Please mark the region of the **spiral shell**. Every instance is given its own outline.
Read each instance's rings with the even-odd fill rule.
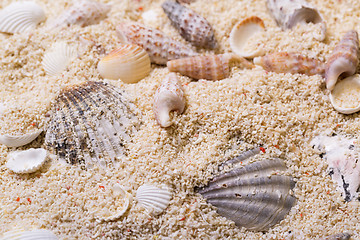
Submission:
[[[197,55],[197,53],[190,48],[183,44],[172,39],[160,31],[152,28],[147,27],[137,23],[132,23],[123,23],[117,28],[119,36],[122,41],[127,41],[131,43],[136,44],[142,47],[149,55],[151,62],[162,65],[166,64],[166,62],[170,60],[192,56]]]
[[[1,239],[4,240],[58,240],[58,238],[55,234],[48,230],[42,229],[34,229],[30,231],[13,230],[13,231],[6,232],[2,235]]]
[[[162,5],[163,10],[171,21],[173,25],[179,32],[182,37],[186,40],[192,43],[194,46],[212,49],[216,48],[217,44],[212,27],[207,20],[192,10],[176,2],[172,1],[165,1]]]
[[[172,196],[171,192],[167,189],[158,188],[158,187],[146,184],[144,184],[138,188],[136,195],[136,198],[140,205],[144,206],[147,210],[151,212],[152,214],[157,215],[161,213],[165,210],[169,203]]]
[[[35,149],[32,148],[24,151],[18,151],[10,152],[9,154],[9,158],[6,164],[6,167],[12,171],[16,173],[32,173],[36,171],[41,168],[41,166],[45,163],[47,154],[46,150],[41,148]]]
[[[357,66],[359,63],[359,45],[358,34],[356,30],[352,30],[347,32],[335,48],[332,54],[326,64],[325,75],[326,86],[328,90],[333,90],[336,83],[340,76],[349,76],[353,75],[356,71]]]
[[[18,147],[26,145],[30,143],[36,139],[42,132],[42,130],[38,130],[30,133],[19,135],[10,135],[8,134],[0,135],[0,143],[5,145],[8,147]]]

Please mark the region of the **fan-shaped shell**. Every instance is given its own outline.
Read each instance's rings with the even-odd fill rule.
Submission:
[[[137,191],[136,196],[137,201],[149,211],[153,214],[157,215],[161,213],[165,210],[168,205],[172,195],[170,191],[167,189],[158,188],[158,187],[146,184],[145,184],[141,186],[140,186]]]
[[[234,160],[230,160],[233,167],[231,171],[219,174],[204,187],[198,190],[201,195],[211,204],[216,207],[219,214],[235,222],[236,226],[244,227],[250,230],[263,231],[273,226],[282,220],[290,210],[295,202],[295,198],[290,193],[295,184],[291,177],[280,174],[281,171],[285,171],[286,167],[281,159],[268,159],[252,162],[251,158],[246,159],[239,157]],[[244,156],[250,156],[253,154],[247,155]]]
[[[23,231],[17,230],[6,232],[3,235],[1,239],[2,240],[58,240],[58,238],[55,234],[48,230],[40,229],[33,229],[35,230],[27,231]]]
[[[35,28],[38,24],[46,19],[45,13],[41,7],[37,3],[30,1],[23,1],[21,2],[15,2],[9,5],[0,11],[0,32],[9,33],[19,33],[31,30]]]
[[[136,115],[138,112],[137,108],[127,98],[124,92],[110,85],[99,82],[88,81],[77,85],[71,86],[63,90],[57,98],[52,108],[45,138],[45,144],[50,151],[56,154],[62,159],[72,164],[79,163],[83,166],[90,167],[95,163],[104,166],[118,158],[126,157],[127,153],[127,146],[140,123]]]
[[[37,138],[42,132],[42,130],[39,130],[34,132],[21,135],[10,135],[8,134],[0,135],[0,143],[5,145],[8,147],[19,147],[28,144]]]
[[[98,62],[98,69],[102,77],[115,80],[119,79],[126,83],[135,83],[139,81],[148,75],[151,69],[150,59],[146,51],[142,48],[136,45],[132,44],[123,44],[123,45],[114,50]]]
[[[6,162],[6,167],[16,173],[32,173],[36,171],[41,168],[41,166],[45,163],[47,154],[46,150],[41,148],[35,149],[32,148],[24,151],[18,151],[10,152],[9,154],[7,164]]]

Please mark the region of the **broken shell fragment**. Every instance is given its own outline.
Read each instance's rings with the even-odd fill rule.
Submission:
[[[345,77],[353,75],[356,71],[357,66],[359,63],[359,59],[360,55],[359,50],[359,45],[358,34],[356,30],[352,30],[347,32],[335,48],[326,65],[325,74],[326,88],[333,91],[335,85],[339,78],[341,76]]]
[[[136,198],[140,205],[144,207],[154,215],[158,215],[164,211],[169,204],[170,200],[172,196],[171,192],[167,189],[159,188],[155,186],[144,184],[138,188],[136,195]]]
[[[255,39],[253,38],[255,37],[264,32],[265,32],[265,28],[264,23],[261,19],[255,16],[247,18],[240,22],[235,25],[232,30],[229,37],[230,45],[233,52],[242,57],[251,58],[265,54],[264,53],[264,48],[257,46],[256,49],[248,49],[249,43],[253,43]]]
[[[42,229],[34,229],[30,231],[15,230],[7,232],[4,233],[1,238],[3,240],[58,240],[58,237],[52,232],[48,230]]]
[[[184,110],[185,104],[185,100],[183,90],[181,86],[175,73],[170,73],[163,81],[160,86],[157,90],[154,96],[154,102],[153,109],[155,116],[156,120],[161,127],[169,127],[172,123],[170,117],[170,111],[177,111],[181,114]]]
[[[5,145],[8,147],[18,147],[26,145],[30,143],[36,139],[42,132],[42,130],[39,130],[34,132],[21,135],[10,135],[8,134],[0,135],[0,143]]]
[[[106,56],[100,60],[97,67],[100,74],[103,78],[111,79],[115,80],[119,79],[126,83],[135,83],[139,81],[148,75],[151,69],[150,59],[146,51],[142,48],[134,44],[124,44],[112,51]]]
[[[337,233],[339,234],[335,234],[319,239],[322,240],[349,240],[351,236],[349,233]]]
[[[46,150],[41,148],[35,149],[32,148],[24,151],[18,151],[10,152],[9,155],[6,165],[7,168],[16,173],[32,173],[37,171],[45,163],[47,154]]]

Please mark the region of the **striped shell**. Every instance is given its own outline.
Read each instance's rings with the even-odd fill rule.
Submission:
[[[173,25],[179,32],[182,37],[186,40],[192,43],[194,46],[199,47],[214,49],[217,47],[217,42],[215,38],[213,30],[211,26],[207,20],[194,11],[176,2],[172,1],[165,1],[162,5],[163,10],[171,21]]]
[[[46,150],[41,148],[35,149],[32,148],[24,151],[18,151],[10,152],[8,158],[6,165],[7,168],[16,173],[32,173],[37,171],[45,163],[47,154]]]
[[[0,135],[0,143],[5,145],[8,147],[18,147],[26,145],[30,143],[36,139],[42,132],[42,130],[39,130],[34,132],[21,135],[10,135],[8,134]]]
[[[43,9],[37,3],[30,1],[24,1],[22,2],[15,2],[9,5],[0,11],[0,32],[9,33],[19,33],[31,30],[35,28],[38,24],[46,19],[45,13]]]
[[[279,73],[286,73],[297,74],[295,73],[305,74],[310,76],[316,74],[323,75],[325,70],[325,64],[319,60],[307,57],[297,53],[279,52],[280,53],[275,53],[267,55],[262,57],[258,57],[254,58],[254,64],[262,66],[264,70]]]
[[[157,215],[161,213],[165,210],[169,203],[172,196],[171,192],[167,189],[158,188],[158,187],[150,185],[144,184],[138,188],[136,195],[136,198],[140,205],[144,207],[153,214]]]
[[[354,30],[352,30],[347,32],[335,48],[332,54],[326,64],[325,75],[326,86],[328,90],[333,90],[336,83],[340,76],[349,76],[353,75],[356,71],[357,66],[359,63],[359,46],[358,33]]]
[[[58,238],[55,234],[48,230],[40,229],[33,229],[35,230],[27,231],[15,230],[7,232],[6,232],[2,235],[1,240],[58,240]]]
[[[295,184],[291,177],[279,174],[287,169],[282,160],[276,158],[256,161],[253,162],[251,156],[258,153],[258,148],[245,153],[225,164],[232,167],[231,171],[219,174],[210,181],[207,186],[197,190],[211,205],[216,207],[219,214],[235,222],[237,226],[246,228],[250,230],[263,231],[268,229],[282,220],[290,210],[296,200],[290,193]]]
[[[127,41],[131,43],[136,44],[144,48],[149,55],[151,62],[162,65],[166,64],[166,62],[170,60],[192,56],[197,55],[197,53],[190,48],[183,44],[172,39],[161,31],[141,25],[137,23],[122,23],[118,28],[118,33],[121,41]]]
[[[170,116],[170,111],[177,111],[181,114],[184,110],[185,106],[185,99],[182,87],[175,73],[170,73],[162,82],[160,86],[157,90],[154,96],[154,102],[153,109],[155,116],[156,120],[161,127],[169,127],[172,123]]]
[[[50,151],[58,155],[60,159],[65,160],[71,164],[79,163],[83,167],[87,168],[92,166],[94,162],[104,166],[114,162],[114,160],[123,157],[127,156],[127,146],[140,123],[136,115],[137,109],[126,97],[124,92],[110,85],[99,82],[88,81],[83,83],[64,89],[57,98],[52,108],[45,138],[45,144]]]
[[[136,45],[132,44],[124,44],[111,52],[106,56],[100,60],[97,67],[100,74],[103,78],[111,79],[115,80],[119,79],[126,83],[135,83],[139,81],[145,77],[150,73],[151,68],[150,59],[146,51],[142,48]]]
[[[335,234],[319,239],[322,240],[349,240],[351,236],[349,233],[337,233],[339,234]]]

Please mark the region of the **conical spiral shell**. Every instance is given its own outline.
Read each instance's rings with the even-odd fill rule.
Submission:
[[[147,27],[137,23],[132,23],[122,23],[118,28],[118,33],[121,40],[125,40],[131,43],[136,44],[142,47],[149,55],[151,62],[162,65],[166,64],[166,62],[170,60],[192,56],[197,55],[197,53],[190,48],[183,44],[179,42],[174,40],[160,31],[152,28]]]
[[[305,74],[310,76],[316,74],[323,75],[325,71],[325,64],[319,60],[307,57],[297,53],[279,52],[280,53],[275,53],[267,55],[262,57],[258,57],[254,58],[254,64],[262,66],[264,70],[279,73],[288,73],[297,74],[295,73]]]
[[[127,155],[126,145],[131,141],[131,138],[139,125],[139,121],[136,115],[137,109],[133,103],[129,102],[122,91],[110,85],[99,82],[89,81],[81,84],[69,87],[63,90],[57,98],[53,106],[45,138],[45,143],[48,148],[62,159],[72,164],[80,163],[82,166],[89,167],[95,162],[103,166],[113,162],[116,159]]]
[[[149,211],[153,214],[157,215],[161,213],[165,210],[169,203],[172,196],[171,192],[167,189],[158,188],[158,187],[146,184],[145,184],[141,186],[140,186],[137,191],[136,196],[137,201]]]
[[[356,71],[357,66],[359,63],[359,45],[358,34],[356,30],[352,30],[347,32],[335,48],[332,54],[326,64],[325,75],[326,86],[328,90],[333,90],[335,85],[337,81],[340,76],[349,76],[353,75]]]
[[[212,49],[216,48],[217,44],[212,27],[211,26],[206,19],[201,16],[194,11],[176,2],[172,1],[165,1],[162,5],[163,10],[171,21],[173,25],[179,32],[182,37],[186,40],[190,42],[195,46],[200,47]]]

